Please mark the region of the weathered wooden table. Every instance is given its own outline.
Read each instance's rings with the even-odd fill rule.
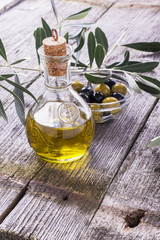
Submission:
[[[154,240],[160,239],[160,170],[154,171],[154,167],[160,162],[160,148],[147,149],[147,145],[152,138],[160,135],[160,102],[155,98],[145,93],[141,95],[136,94],[125,112],[116,121],[97,124],[95,137],[88,156],[81,160],[74,163],[64,164],[44,163],[37,158],[28,143],[25,134],[25,130],[22,126],[16,114],[12,97],[0,89],[0,97],[4,104],[9,120],[8,124],[0,119],[0,239],[5,240],[11,239],[54,240],[103,240]],[[111,47],[123,32],[127,32],[123,42],[148,41],[160,41],[160,1],[141,0],[139,1],[125,0],[93,1],[84,2],[66,1],[57,1],[57,7],[60,17],[73,13],[92,5],[94,6],[85,21],[95,21],[97,26],[101,27],[107,35]],[[10,61],[26,56],[30,56],[32,60],[25,63],[25,67],[32,67],[37,65],[37,61],[34,46],[33,32],[40,24],[40,17],[44,17],[51,26],[55,21],[49,0],[32,0],[20,1],[10,0],[0,2],[0,35],[5,45]],[[32,84],[28,84],[29,90],[37,96],[41,95],[41,89],[44,81],[38,75],[32,72],[27,72],[28,77],[22,77],[23,81],[36,80]],[[125,47],[118,47],[108,61],[122,60],[122,55],[125,51]],[[148,60],[160,60],[160,54],[146,54],[142,53],[141,58],[145,57]],[[133,61],[141,55],[135,50],[131,51]],[[31,106],[32,100],[26,95],[27,110]],[[131,228],[127,223],[134,219],[136,223]],[[160,68],[152,76],[160,74]],[[15,5],[16,1],[20,4]]]

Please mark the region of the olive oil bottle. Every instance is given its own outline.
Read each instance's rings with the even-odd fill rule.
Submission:
[[[71,86],[69,79],[70,77],[69,62],[72,52],[69,44],[67,47],[67,55],[52,58],[49,56],[45,55],[42,48],[39,51],[44,68],[45,84],[46,90],[42,96],[38,100],[38,104],[35,103],[28,113],[26,121],[26,131],[29,143],[37,155],[42,159],[47,161],[63,163],[77,160],[84,156],[92,142],[95,128],[91,110],[87,103],[85,102]]]
[[[81,111],[79,118],[73,123],[62,123],[57,117],[55,112],[56,119],[52,123],[47,121],[47,114],[47,110],[52,104],[56,104],[58,103],[47,103],[48,106],[43,108],[33,116],[31,116],[31,113],[28,113],[26,125],[26,129],[28,137],[29,142],[31,146],[34,150],[38,156],[45,160],[50,161],[62,162],[69,161],[73,161],[78,159],[82,157],[86,152],[92,141],[94,133],[94,123],[92,117],[87,116],[87,114]],[[45,125],[43,124],[45,119]],[[60,105],[59,101],[58,105]]]

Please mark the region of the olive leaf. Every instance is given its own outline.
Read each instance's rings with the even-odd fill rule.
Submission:
[[[52,31],[48,24],[47,23],[42,17],[41,19],[43,28],[45,31],[47,37],[51,37],[52,35]]]
[[[106,75],[105,77],[100,77],[85,73],[85,76],[88,81],[94,84],[101,83],[103,83],[107,81],[110,77],[110,75]]]
[[[24,110],[24,105],[20,98],[16,95],[14,91],[9,90],[9,89],[2,85],[0,85],[0,87],[7,91],[12,95],[14,96],[16,102],[17,99],[18,103],[23,107]],[[18,114],[18,116],[19,116],[19,115]]]
[[[138,84],[139,88],[148,93],[158,95],[160,94],[160,90],[158,90],[158,89],[147,85],[141,82],[137,81],[135,82]]]
[[[117,66],[118,67],[124,66],[124,65],[119,65],[123,63],[118,62],[115,62],[110,65],[106,66],[106,68],[112,68]],[[135,61],[128,61],[128,62],[125,66],[128,65],[132,65],[140,63],[141,63],[143,62]]]
[[[0,55],[7,61],[6,51],[5,50],[2,40],[0,38]]]
[[[14,74],[3,74],[1,75],[0,76],[0,81],[3,81],[4,79],[5,78],[9,78],[14,76]]]
[[[71,66],[74,67],[79,67],[84,68],[85,66],[79,63],[78,64],[78,60],[77,63],[73,62],[75,63],[71,62]]]
[[[157,137],[151,140],[149,144],[146,146],[150,148],[155,147],[160,145],[160,136]]]
[[[143,73],[144,72],[149,72],[153,70],[158,66],[159,62],[147,62],[145,63],[140,63],[129,65],[124,66],[120,67],[116,66],[115,69],[118,69],[131,72]]]
[[[25,125],[26,122],[25,117],[24,99],[23,91],[16,87],[15,86],[14,92],[16,96],[15,97],[15,106],[17,114],[22,124]],[[15,83],[20,84],[20,82],[17,74],[15,74],[14,79]]]
[[[77,61],[77,58],[73,55],[72,54],[73,59],[78,62],[77,63],[76,65],[76,63],[72,63],[72,65],[81,67],[88,68],[88,66],[80,61],[79,60]]]
[[[88,51],[90,62],[90,66],[91,68],[93,63],[95,52],[96,44],[95,37],[93,33],[94,32],[90,32],[88,36]]]
[[[10,64],[11,65],[15,65],[24,61],[28,59],[29,58],[25,58],[18,60]]]
[[[138,75],[145,80],[154,84],[159,87],[160,87],[160,81],[154,78],[149,77],[144,75]]]
[[[117,66],[119,67],[123,66],[128,65],[130,54],[128,50],[127,50],[124,55],[124,61],[120,64]]]
[[[159,91],[160,91],[160,87],[159,87],[150,81],[148,81],[143,78],[139,75],[137,73],[136,78],[136,80],[142,83],[147,86],[158,90]],[[160,94],[158,93],[150,93],[153,94]]]
[[[97,43],[102,45],[104,48],[107,54],[108,50],[108,41],[104,32],[98,27],[95,29],[95,35]]]
[[[106,68],[123,67],[122,66],[130,65],[138,63],[139,63],[141,62],[133,61],[129,61],[130,54],[128,50],[127,50],[124,55],[124,59],[122,63],[118,62],[115,62],[110,65],[106,66]]]
[[[79,38],[81,34],[83,29],[78,32],[79,33],[71,34],[69,35],[69,39],[78,39]]]
[[[138,93],[141,93],[141,89],[140,88],[132,76],[125,72],[125,75],[128,83],[131,88],[132,89]]]
[[[112,68],[118,65],[119,64],[121,63],[119,62],[115,62],[107,66],[104,67],[108,68]]]
[[[65,40],[66,38],[66,42],[68,45],[69,37],[69,32],[67,32],[64,36]]]
[[[76,49],[75,48],[74,52],[77,52],[81,50],[84,45],[85,41],[85,36],[86,28],[83,28],[79,37],[78,39],[77,37],[77,45],[78,45]]]
[[[103,45],[98,44],[95,49],[95,60],[98,68],[100,68],[103,62],[105,56],[105,52],[103,47],[101,46]]]
[[[150,94],[153,96],[157,98],[160,98],[160,93],[158,94]]]
[[[83,18],[87,16],[88,12],[93,8],[90,7],[88,8],[87,8],[81,11],[71,15],[64,19],[65,20],[78,20]]]
[[[4,80],[11,85],[18,88],[19,89],[24,92],[31,96],[37,103],[37,100],[33,94],[28,90],[19,84],[12,81],[7,78],[6,78],[1,75],[0,74],[0,78],[4,78],[2,79]]]
[[[58,15],[55,2],[54,0],[50,0],[51,2],[52,8],[57,21],[58,24]]]
[[[0,99],[0,115],[4,120],[8,122],[7,115],[6,114],[2,103]]]
[[[160,164],[159,162],[155,168],[154,167],[154,172],[157,172],[158,171],[159,173],[160,169]]]
[[[34,32],[35,42],[37,55],[38,59],[38,63],[40,64],[40,58],[38,53],[38,49],[42,46],[43,42],[42,44],[43,39],[47,38],[46,37],[46,33],[44,29],[42,28],[37,28]]]
[[[116,74],[112,72],[111,77],[112,77],[125,82],[127,80],[123,79],[125,78],[120,75]]]
[[[77,33],[73,35],[69,35],[69,39],[76,39],[77,44],[77,48],[73,51],[78,52],[76,58],[76,63],[79,59],[80,55],[80,51],[84,44],[85,40],[85,34],[86,28],[82,28],[82,29],[79,33],[78,31],[78,35]]]
[[[87,28],[90,27],[96,23],[72,23],[64,25],[64,27],[67,26],[78,27],[85,28],[83,27]]]
[[[141,51],[150,52],[159,52],[160,50],[160,42],[140,42],[136,43],[133,43],[121,45],[124,46],[134,49]]]
[[[0,84],[0,87],[7,91],[21,102],[22,105],[24,105],[20,98],[13,92],[15,91],[12,91],[4,86]]]
[[[141,63],[143,62],[135,61],[128,61],[128,64],[126,65],[131,65]]]

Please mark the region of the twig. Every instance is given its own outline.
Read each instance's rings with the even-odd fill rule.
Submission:
[[[37,71],[39,72],[41,70],[37,69],[29,68],[18,67],[9,65],[5,66],[7,65],[0,65],[0,67],[8,67],[12,69],[13,68],[22,70],[26,70]]]
[[[124,32],[123,32],[119,39],[117,41],[113,46],[110,51],[106,54],[105,61],[107,57],[110,56],[115,49],[116,48],[120,45],[119,44],[124,37],[126,33]]]

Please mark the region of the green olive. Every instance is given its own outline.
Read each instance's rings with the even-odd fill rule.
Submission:
[[[79,93],[84,86],[84,84],[82,82],[76,81],[72,83],[72,88]]]
[[[103,105],[102,104],[103,108],[111,108],[118,107],[120,104],[116,98],[112,97],[109,97],[105,98],[102,102],[103,104],[107,103],[109,104]],[[108,111],[112,114],[118,113],[117,112],[121,109],[119,108],[115,109]]]
[[[117,84],[113,85],[112,90],[113,93],[117,92],[123,94],[124,96],[127,92],[127,88],[125,84],[121,83],[115,83]]]
[[[101,92],[104,96],[105,97],[110,96],[111,95],[111,91],[108,85],[101,83],[103,84],[98,84],[95,88],[95,92]]]
[[[92,111],[94,119],[96,120],[94,121],[99,121],[101,118],[103,114],[104,113],[100,112],[101,108],[99,104],[95,103],[92,103],[91,105],[90,103],[90,107]]]

